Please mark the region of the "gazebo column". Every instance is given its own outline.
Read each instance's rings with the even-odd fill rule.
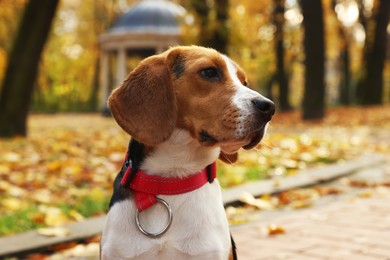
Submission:
[[[107,109],[107,102],[110,92],[109,79],[109,54],[106,50],[102,50],[100,54],[100,83],[102,87],[102,97],[101,102],[102,100],[101,107],[102,111],[108,110]]]
[[[118,49],[117,62],[117,70],[115,82],[116,86],[114,87],[118,87],[125,79],[126,75],[127,62],[126,61],[126,49],[123,47]]]

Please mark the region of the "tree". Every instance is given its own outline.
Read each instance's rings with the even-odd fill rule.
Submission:
[[[194,11],[199,24],[199,30],[198,41],[200,45],[214,48],[219,51],[223,53],[227,53],[227,49],[229,38],[229,30],[228,26],[229,14],[229,0],[216,0],[212,1],[202,0],[190,0],[190,6]]]
[[[390,0],[376,0],[374,5],[372,18],[366,21],[366,39],[363,58],[362,74],[357,87],[357,102],[364,105],[382,104],[383,86],[383,79],[384,63],[386,55],[387,33],[387,29],[390,13]]]
[[[114,0],[109,2],[105,0],[101,0],[99,1],[95,0],[89,4],[93,4],[93,29],[95,37],[96,37],[95,41],[98,41],[97,37],[111,26],[113,22],[114,16],[118,16],[113,13]],[[99,80],[100,72],[100,59],[99,50],[95,43],[95,49],[96,57],[95,59],[93,79],[92,81],[91,88],[88,100],[89,106],[89,110],[96,111],[99,107],[99,101],[98,103],[100,84]],[[89,49],[93,49],[90,46]]]
[[[30,103],[32,96],[40,58],[44,45],[47,39],[59,0],[30,0],[26,6],[20,26],[10,54],[0,98],[0,136],[7,137],[11,137],[17,135],[25,136],[27,132],[26,122]]]
[[[325,113],[325,93],[324,70],[325,52],[324,33],[323,10],[321,0],[301,0],[300,3],[304,19],[303,18],[304,33],[305,31],[304,41],[305,63],[305,82],[303,100],[303,119],[320,119],[324,117]]]
[[[340,69],[339,96],[339,103],[343,105],[350,105],[352,101],[351,92],[351,86],[350,55],[350,28],[346,28],[343,24],[343,20],[338,17],[338,32],[341,43],[340,50],[339,60],[338,61],[340,65]],[[337,2],[336,0],[332,0],[332,9],[336,16],[338,15],[336,10]]]
[[[213,30],[213,47],[222,53],[227,53],[227,48],[229,40],[229,30],[228,26],[229,14],[229,0],[217,0],[214,2],[215,6],[216,17],[215,26]]]
[[[190,0],[190,6],[194,11],[197,20],[199,24],[199,31],[198,38],[199,44],[205,46],[209,46],[211,43],[210,23],[210,15],[211,9],[208,4],[208,0]]]
[[[273,22],[276,28],[274,39],[276,59],[276,73],[275,78],[279,85],[279,106],[282,111],[286,111],[291,109],[291,106],[289,102],[289,88],[288,79],[285,71],[284,58],[284,26],[285,20],[284,16],[285,8],[285,0],[274,0]]]

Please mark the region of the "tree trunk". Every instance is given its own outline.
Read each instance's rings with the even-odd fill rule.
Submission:
[[[95,62],[95,66],[93,80],[91,89],[88,100],[88,110],[94,112],[98,110],[98,96],[100,85],[99,85],[100,65],[100,59],[101,58],[97,57]]]
[[[382,104],[383,86],[383,79],[384,63],[386,55],[387,37],[387,29],[390,13],[390,0],[378,0],[376,7],[373,11],[374,15],[373,20],[369,21],[368,20],[366,42],[365,46],[362,76],[357,88],[357,98],[359,103],[365,105]]]
[[[214,32],[213,41],[213,47],[217,50],[222,53],[227,53],[227,49],[229,38],[229,30],[227,22],[229,18],[229,0],[216,0],[215,2],[216,14],[216,25],[213,31]]]
[[[207,0],[191,0],[191,6],[194,11],[195,12],[200,24],[199,40],[199,44],[203,46],[205,46],[212,47],[212,44],[210,30],[210,12],[211,10],[207,3]]]
[[[285,2],[284,0],[274,0],[273,22],[276,28],[275,37],[274,37],[276,60],[276,79],[279,85],[279,106],[282,111],[286,111],[291,110],[291,106],[289,102],[289,89],[287,76],[285,71],[284,56],[284,24],[285,20],[284,16],[285,8],[284,6]]]
[[[338,23],[338,31],[339,37],[341,41],[341,45],[338,63],[340,67],[340,77],[338,89],[339,91],[339,103],[343,105],[350,105],[352,101],[351,94],[351,84],[350,61],[350,34],[347,28],[344,27],[340,20]],[[332,9],[336,16],[337,16],[336,10],[337,0],[332,0]],[[363,12],[362,5],[362,0],[360,0],[360,12]],[[361,13],[361,20],[365,16]]]
[[[38,69],[38,66],[42,50],[47,39],[55,12],[59,0],[30,0],[26,6],[16,39],[15,39],[12,50],[10,54],[0,98],[0,136],[5,137],[10,137],[19,135],[25,136],[27,132],[26,124],[28,112]]]
[[[367,30],[366,31],[367,27],[367,21],[364,8],[364,1],[366,0],[357,0],[357,2],[359,13],[359,19],[358,17],[360,24],[363,26],[365,33]]]
[[[199,44],[203,46],[210,47],[214,48],[222,53],[227,53],[227,49],[229,37],[228,18],[229,20],[229,0],[214,0],[211,6],[210,1],[206,0],[190,0],[191,7],[194,11],[198,20],[199,20],[200,28],[198,39]]]
[[[307,120],[312,119],[322,119],[325,114],[325,94],[324,71],[325,56],[324,33],[323,10],[321,0],[301,0],[300,2],[304,18],[303,23],[305,33],[304,40],[305,62],[305,83],[303,99],[303,119]]]
[[[341,74],[339,86],[339,98],[340,104],[345,105],[350,105],[351,103],[351,93],[350,95],[351,90],[350,83],[351,79],[350,70],[350,60],[349,47],[349,43],[348,39],[344,39],[344,45],[341,51],[340,58],[342,64],[341,65]]]

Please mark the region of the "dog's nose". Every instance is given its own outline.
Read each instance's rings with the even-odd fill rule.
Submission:
[[[256,98],[251,100],[252,104],[256,107],[257,111],[263,116],[265,120],[270,121],[275,112],[275,106],[273,102],[268,99],[262,98]]]

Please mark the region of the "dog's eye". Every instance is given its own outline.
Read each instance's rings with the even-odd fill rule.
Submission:
[[[200,71],[200,75],[205,79],[211,81],[215,81],[219,80],[219,74],[217,68],[211,67],[203,69]]]

